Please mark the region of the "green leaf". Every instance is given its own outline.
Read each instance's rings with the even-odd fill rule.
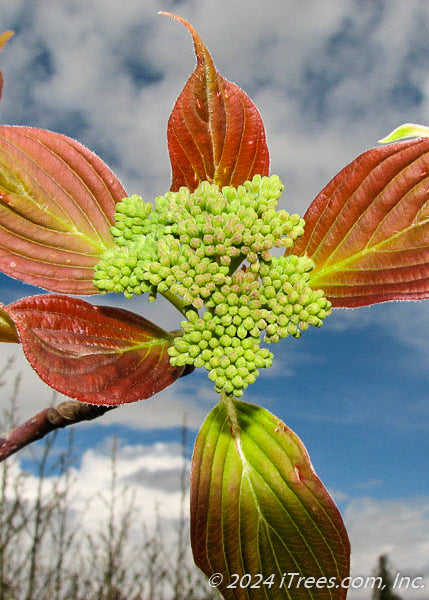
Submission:
[[[349,573],[349,541],[340,513],[314,471],[304,445],[284,423],[263,408],[250,404],[227,399],[227,403],[220,403],[211,411],[199,432],[194,451],[191,475],[191,539],[195,562],[208,577],[216,573],[221,574],[224,579],[218,588],[226,599],[320,599],[343,599],[347,592],[339,584]],[[257,587],[227,587],[234,582],[234,574],[239,575],[239,582],[246,573],[251,574],[251,583],[256,584],[261,573],[262,579]],[[306,588],[303,581],[298,585],[296,576],[291,583],[288,577],[281,584],[284,573],[297,573],[308,580]],[[271,587],[264,583],[272,574],[274,583]]]
[[[411,123],[407,123],[400,126],[395,129],[387,136],[378,142],[384,144],[401,140],[408,138],[419,137],[429,137],[429,127],[417,124]]]

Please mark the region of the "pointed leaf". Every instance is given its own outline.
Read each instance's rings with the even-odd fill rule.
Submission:
[[[408,138],[417,137],[429,137],[429,127],[417,124],[411,123],[407,123],[400,126],[395,129],[383,139],[379,140],[379,143],[389,143],[401,140]]]
[[[1,126],[0,131],[0,270],[11,276],[50,290],[76,294],[91,294],[99,292],[92,284],[94,266],[105,249],[113,243],[110,231],[114,216],[114,207],[126,194],[119,181],[102,160],[76,141],[58,133],[25,127]]]
[[[19,343],[18,333],[14,324],[12,320],[6,310],[4,305],[0,303],[0,342]]]
[[[0,51],[2,50],[5,45],[14,34],[14,32],[10,30],[8,30],[0,34]]]
[[[429,297],[429,138],[398,143],[369,150],[350,163],[332,179],[311,204],[304,217],[306,224],[304,236],[298,239],[291,252],[300,255],[305,254],[313,259],[316,266],[311,275],[311,286],[323,289],[334,306],[353,307],[391,300],[415,300]]]
[[[217,72],[211,56],[195,30],[187,21],[171,13],[161,12],[160,14],[170,16],[184,25],[192,35],[197,59],[197,65],[176,102],[169,120],[167,133],[172,172],[172,180],[171,191],[177,191],[182,185],[194,190],[202,180],[217,184],[221,187],[227,185],[237,186],[250,179],[256,174],[267,175],[269,166],[269,156],[262,119],[258,111],[247,95],[237,85],[226,80]]]
[[[87,403],[114,405],[131,402],[149,397],[171,384],[182,374],[183,368],[171,367],[167,352],[172,336],[140,316],[123,309],[92,305],[84,301],[59,295],[40,295],[22,299],[7,306],[7,310],[16,325],[25,354],[37,374],[50,386],[68,396]]]
[[[4,46],[12,36],[13,36],[14,32],[9,30],[10,31],[6,31],[1,34],[0,35],[0,52]],[[1,70],[0,72],[0,98],[1,100],[4,80],[3,77]]]
[[[228,410],[222,402],[211,411],[199,432],[195,447],[191,475],[191,542],[196,563],[208,577],[216,573],[223,575],[223,582],[218,588],[226,599],[338,599],[344,598],[347,590],[341,588],[340,583],[349,573],[349,542],[341,517],[335,505],[315,473],[307,453],[300,439],[277,418],[263,408],[243,402],[235,402]],[[281,584],[283,573],[296,573],[305,578],[314,578],[312,587],[288,585],[288,578]],[[232,573],[241,577],[247,573],[252,576],[252,584],[259,583],[259,587],[227,587],[233,582]],[[272,587],[261,582],[274,574]],[[325,585],[316,588],[315,581],[325,577]],[[336,587],[328,588],[326,581],[334,577]]]

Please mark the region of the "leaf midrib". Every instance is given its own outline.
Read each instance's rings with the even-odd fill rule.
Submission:
[[[334,263],[329,266],[324,266],[319,270],[315,269],[310,277],[310,283],[312,284],[320,279],[322,280],[331,273],[353,270],[354,269],[346,269],[347,265],[356,261],[365,256],[382,251],[382,247],[387,244],[405,234],[409,231],[429,223],[429,217],[417,223],[412,223],[407,227],[383,240],[369,247],[365,246],[361,251],[355,253],[340,261]]]
[[[45,206],[42,206],[28,191],[19,178],[17,178],[22,194],[15,191],[9,191],[14,195],[19,195],[34,205],[44,214],[48,216],[55,222],[63,226],[69,232],[73,235],[80,237],[102,253],[108,248],[91,221],[89,223],[95,235],[92,237],[80,231],[76,226],[73,221],[62,219]],[[24,155],[52,181],[60,188],[65,195],[69,197],[73,205],[77,207],[82,214],[82,208],[57,180],[53,179],[51,173],[43,169],[33,156],[24,151],[20,146],[10,139],[6,140],[19,153]],[[54,156],[63,163],[79,180],[92,198],[94,198],[93,194],[89,191],[88,187],[77,172],[56,152],[48,145],[40,140],[36,141],[48,152]],[[11,158],[12,162],[14,163],[25,172],[27,176],[35,182],[37,186],[42,187],[28,170],[15,158]],[[38,225],[6,204],[3,204],[3,207],[36,225]],[[1,176],[7,181],[4,168],[0,170]],[[64,208],[58,204],[61,213],[65,214]],[[42,188],[48,196],[52,199],[51,195],[47,191]],[[28,136],[33,142],[34,138]],[[96,206],[100,209],[98,202]],[[8,168],[6,165],[6,173]],[[83,215],[88,219],[87,215]]]
[[[241,432],[236,413],[234,415],[229,406],[228,415],[231,425],[231,431],[234,441],[236,449],[242,464],[242,471],[240,487],[240,496],[243,486],[244,479],[246,480],[252,495],[254,505],[258,515],[258,528],[262,522],[268,531],[275,532],[270,524],[266,519],[260,508],[254,488],[251,480],[250,473],[252,470],[263,478],[261,474],[250,464],[245,455],[242,445],[240,432]],[[302,538],[310,553],[319,565],[320,571],[323,575],[323,569],[314,553],[300,530],[295,523],[291,515],[289,515],[290,520],[296,529],[298,535]],[[289,554],[294,562],[299,573],[301,573],[300,567],[289,548],[286,546]],[[272,488],[268,485],[269,489],[277,499],[283,510],[285,510]],[[313,598],[312,589],[307,589],[310,598]],[[278,568],[278,572],[281,577],[282,571]],[[285,545],[284,540],[280,538],[282,544]],[[274,548],[272,548],[273,556],[275,556]],[[272,541],[269,535],[270,546]],[[325,537],[319,532],[323,538]],[[260,556],[259,563],[261,564]],[[279,566],[276,560],[277,567]],[[283,477],[280,475],[283,481]]]

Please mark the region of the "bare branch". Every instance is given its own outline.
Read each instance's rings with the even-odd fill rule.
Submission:
[[[40,412],[27,421],[0,435],[0,462],[29,444],[43,437],[52,431],[83,421],[92,420],[99,417],[117,406],[108,406],[92,405],[70,400],[61,403],[55,407],[50,407]]]

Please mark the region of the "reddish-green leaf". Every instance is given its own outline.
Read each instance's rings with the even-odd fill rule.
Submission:
[[[304,237],[298,239],[291,252],[301,255],[305,254],[314,260],[315,268],[311,277],[311,286],[323,289],[334,306],[353,307],[391,300],[415,300],[429,297],[429,138],[397,143],[369,150],[353,161],[337,174],[315,199],[304,216],[306,224]]]
[[[0,342],[6,342],[19,343],[19,339],[17,331],[15,326],[12,320],[9,315],[6,311],[4,305],[0,303]]]
[[[140,316],[123,309],[92,305],[84,301],[59,295],[40,295],[22,299],[7,306],[7,310],[16,325],[25,354],[37,374],[50,386],[66,395],[88,403],[114,405],[131,402],[149,397],[171,384],[182,374],[183,368],[171,367],[167,351],[172,339],[171,335]]]
[[[199,432],[194,451],[191,475],[191,542],[196,563],[208,577],[217,574],[217,583],[223,579],[218,588],[226,599],[274,599],[344,599],[347,591],[341,587],[341,581],[348,576],[350,551],[348,537],[338,510],[314,471],[304,446],[297,436],[281,421],[263,408],[243,402],[232,402],[228,408],[222,402],[211,411]],[[284,574],[295,573],[309,581],[306,585],[288,577],[282,579]],[[264,583],[271,575],[273,584]],[[238,582],[232,574],[238,574]]]
[[[237,85],[226,80],[217,72],[211,56],[195,30],[187,21],[170,13],[160,12],[181,22],[191,33],[194,43],[197,65],[176,102],[169,120],[167,133],[172,172],[172,181],[171,190],[176,191],[183,185],[194,191],[201,181],[208,181],[222,186],[227,185],[237,186],[250,179],[256,174],[267,175],[269,166],[269,156],[262,119],[258,111],[247,95]]]
[[[10,31],[6,31],[1,34],[0,35],[0,52],[4,46],[12,36],[15,32],[8,30]],[[1,70],[0,73],[0,99],[1,99],[4,80],[3,81],[3,76]]]
[[[76,141],[58,133],[25,127],[1,126],[0,131],[0,270],[11,276],[53,291],[77,294],[91,294],[99,292],[92,284],[94,266],[105,248],[113,244],[110,228],[113,221],[115,204],[127,195],[118,180],[102,160]]]

